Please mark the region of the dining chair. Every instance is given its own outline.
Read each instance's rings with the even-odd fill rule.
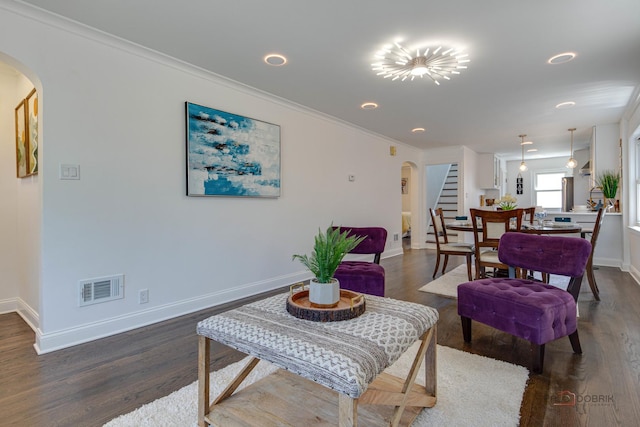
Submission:
[[[449,242],[446,230],[443,211],[441,208],[435,209],[430,208],[429,210],[435,235],[436,245],[436,263],[432,277],[435,279],[438,271],[441,256],[444,256],[442,274],[444,274],[448,261],[449,255],[458,256],[466,256],[468,278],[472,281],[472,256],[474,252],[473,244],[465,243]]]
[[[581,236],[585,239],[587,234],[591,234],[590,242],[592,247],[590,255],[587,262],[586,271],[588,282],[595,299],[600,302],[599,290],[595,278],[593,270],[593,260],[596,244],[606,211],[604,208],[600,208],[597,215],[593,230],[582,229]]]
[[[534,205],[533,207],[523,208],[523,222],[527,222],[531,225],[534,225],[536,207]],[[549,283],[550,278],[548,274],[540,272],[543,283]],[[522,274],[525,278],[530,274],[533,278],[534,273],[533,271],[529,273],[528,271],[522,269]]]
[[[476,278],[486,278],[486,268],[493,268],[494,276],[497,269],[506,270],[509,267],[498,259],[498,247],[500,239],[507,232],[520,230],[524,211],[522,208],[510,210],[492,211],[476,209],[470,209],[470,214],[474,231],[475,264],[476,268]]]
[[[523,221],[528,221],[530,225],[534,223],[536,206],[532,206],[534,207],[523,208],[524,214]]]

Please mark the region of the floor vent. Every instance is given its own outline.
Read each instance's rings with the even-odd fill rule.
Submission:
[[[102,277],[98,278],[81,280],[79,283],[79,306],[85,306],[124,298],[124,275],[114,275],[116,276]]]

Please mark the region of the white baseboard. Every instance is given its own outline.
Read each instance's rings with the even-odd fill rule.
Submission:
[[[640,271],[633,266],[631,265],[629,269],[629,272],[632,277],[636,282],[639,286],[640,284]]]
[[[593,262],[594,266],[615,267],[622,269],[622,264],[620,259],[604,258],[598,257],[594,257]]]
[[[40,325],[39,318],[39,314],[30,306],[20,299],[18,299],[18,307],[17,312],[30,327],[36,332]]]
[[[32,327],[36,333],[36,340],[34,347],[39,355],[117,334],[201,310],[209,308],[287,286],[294,283],[310,279],[312,273],[305,271],[264,281],[253,283],[243,286],[173,303],[142,310],[127,314],[58,331],[44,332],[40,329],[36,315],[34,320],[33,311],[23,310],[22,316]],[[396,248],[383,253],[382,257],[387,258],[403,254],[402,248]],[[359,256],[363,259],[367,256]]]
[[[38,313],[23,300],[20,298],[9,298],[11,299],[0,300],[0,314],[15,312],[20,315],[27,324],[35,331],[36,331],[39,326],[39,317]]]
[[[136,312],[62,330],[44,333],[40,328],[35,328],[36,334],[36,340],[34,347],[39,355],[106,337],[184,315],[283,287],[301,281],[308,280],[312,275],[308,272],[302,272],[276,278],[197,297]]]
[[[3,314],[17,311],[18,304],[17,303],[17,298],[10,298],[8,299],[0,300],[0,314]]]
[[[403,248],[399,247],[401,248],[397,248],[387,251],[385,251],[381,256],[381,258],[389,258],[395,256],[402,255],[404,252]]]

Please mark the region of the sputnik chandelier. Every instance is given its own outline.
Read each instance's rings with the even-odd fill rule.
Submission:
[[[460,74],[459,70],[467,68],[466,63],[471,61],[465,57],[469,54],[463,54],[456,49],[442,46],[417,48],[413,54],[397,41],[392,44],[386,45],[375,54],[376,62],[372,64],[372,69],[385,78],[389,78],[393,81],[400,79],[404,81],[408,79],[413,80],[417,77],[422,78],[429,77],[438,85],[440,85],[439,79],[450,80],[451,75]]]

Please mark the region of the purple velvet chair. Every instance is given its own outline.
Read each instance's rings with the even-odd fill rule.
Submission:
[[[555,237],[513,232],[504,234],[501,238],[498,251],[499,260],[509,266],[509,278],[487,278],[463,283],[458,286],[458,312],[461,317],[464,341],[471,342],[471,320],[477,321],[531,342],[533,357],[532,368],[534,372],[542,373],[544,358],[544,348],[546,343],[565,336],[569,337],[574,352],[578,354],[582,353],[577,330],[577,314],[576,303],[586,265],[591,252],[591,245],[586,239],[563,237]],[[571,277],[566,291],[544,283],[515,277],[516,267],[528,270]]]
[[[373,295],[380,296],[384,296],[385,288],[385,272],[383,267],[379,265],[381,255],[385,247],[387,235],[386,229],[379,227],[334,227],[339,228],[343,231],[348,230],[349,235],[368,236],[356,247],[349,253],[356,254],[374,254],[373,262],[361,261],[342,261],[334,276],[340,283],[340,288]]]

